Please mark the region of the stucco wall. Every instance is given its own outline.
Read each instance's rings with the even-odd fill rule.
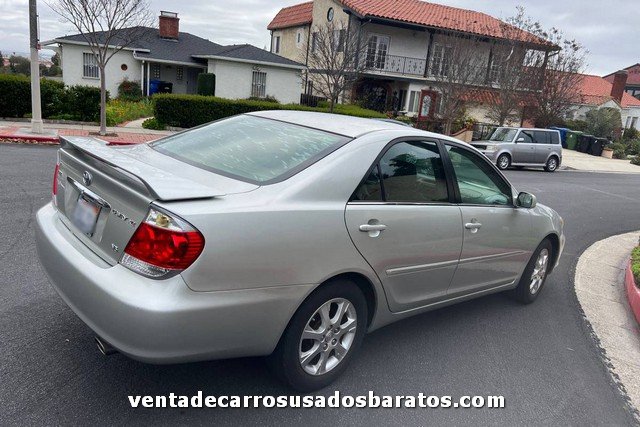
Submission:
[[[116,97],[118,85],[125,79],[140,82],[141,76],[141,66],[140,61],[134,59],[132,51],[120,51],[113,56],[108,63],[106,69],[106,87],[112,97]],[[98,79],[83,77],[83,53],[91,53],[90,47],[65,44],[61,48],[63,80],[66,85],[78,85],[100,87],[100,80]],[[123,71],[121,67],[124,63],[127,67],[127,71]]]
[[[306,49],[309,30],[309,25],[294,27],[277,30],[273,32],[271,52],[276,53],[275,51],[276,37],[280,37],[280,48],[279,55],[297,62],[304,63],[306,62]],[[297,42],[297,37],[300,33],[300,43]]]
[[[283,103],[299,103],[300,99],[301,78],[299,70],[256,64],[217,60],[209,60],[208,72],[216,74],[216,96],[231,99],[245,99],[251,97],[252,79],[254,68],[267,73],[266,82],[266,94],[274,97]]]

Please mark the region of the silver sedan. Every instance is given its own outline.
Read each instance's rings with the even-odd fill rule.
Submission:
[[[348,367],[366,333],[409,316],[494,292],[510,291],[517,300],[529,304],[539,296],[547,276],[557,264],[564,246],[563,221],[555,211],[537,203],[533,195],[516,191],[499,170],[475,149],[452,138],[386,122],[306,112],[275,111],[246,114],[222,120],[147,144],[115,148],[93,138],[63,137],[53,178],[53,200],[37,213],[37,246],[41,261],[54,287],[73,311],[96,333],[99,348],[106,354],[116,351],[145,362],[168,363],[236,357],[269,355],[269,364],[283,381],[306,392],[328,385]]]

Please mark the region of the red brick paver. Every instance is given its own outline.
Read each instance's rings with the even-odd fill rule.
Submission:
[[[144,143],[161,138],[164,135],[126,132],[116,132],[117,136],[102,136],[90,135],[90,130],[74,129],[59,129],[57,133],[61,136],[92,136],[106,141],[115,145],[124,145]],[[13,140],[26,140],[30,138],[16,134],[20,128],[18,127],[9,126],[7,127],[0,127],[0,140],[4,139]],[[47,141],[50,138],[45,138],[40,142],[57,144],[54,137]]]

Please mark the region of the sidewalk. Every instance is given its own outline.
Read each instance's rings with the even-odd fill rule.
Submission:
[[[579,259],[576,267],[575,288],[577,296],[586,318],[591,325],[604,354],[605,361],[609,368],[615,381],[628,396],[636,411],[636,416],[640,416],[640,381],[640,329],[630,309],[625,290],[624,281],[626,267],[631,251],[638,243],[639,231],[616,236],[597,242],[586,250]]]
[[[629,160],[610,159],[594,156],[576,151],[573,150],[563,149],[563,155],[562,166],[568,169],[583,171],[598,172],[634,173],[640,174],[640,166],[632,165]]]
[[[42,138],[29,138],[31,137],[23,132],[30,129],[30,124],[27,122],[22,122],[0,121],[0,139],[38,140],[39,142],[57,144],[57,137],[51,135],[52,131],[60,136],[89,136],[91,132],[98,132],[100,127],[92,125],[62,124],[51,124],[45,123],[44,128],[49,134]],[[175,133],[170,131],[163,131],[151,130],[134,127],[109,127],[106,132],[118,134],[115,136],[108,136],[102,137],[91,135],[114,144],[124,144],[124,145],[148,142]]]

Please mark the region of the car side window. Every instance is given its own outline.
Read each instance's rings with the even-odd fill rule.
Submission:
[[[355,192],[352,201],[382,201],[398,203],[445,203],[449,201],[446,179],[443,162],[437,144],[432,142],[399,142],[388,149],[371,173]]]
[[[557,132],[552,132],[550,133],[551,137],[551,144],[554,144],[559,145],[560,143],[560,134]]]
[[[542,131],[533,131],[534,137],[535,142],[538,144],[550,144],[551,142],[551,134],[550,132]]]
[[[462,203],[466,204],[485,205],[512,205],[512,195],[511,188],[499,174],[485,160],[475,153],[459,147],[446,145],[453,168],[460,193]]]
[[[521,143],[534,143],[533,133],[530,131],[526,131],[522,130],[518,136],[517,140],[524,139],[523,141],[518,141]]]

